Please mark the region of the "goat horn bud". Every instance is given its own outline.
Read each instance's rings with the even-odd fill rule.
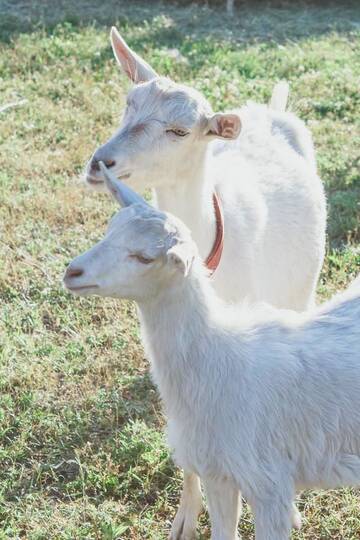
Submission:
[[[107,187],[114,197],[119,203],[123,207],[129,206],[133,204],[140,204],[147,205],[145,199],[134,191],[124,183],[120,180],[111,172],[109,170],[102,161],[99,161],[99,165],[101,170],[104,175]]]

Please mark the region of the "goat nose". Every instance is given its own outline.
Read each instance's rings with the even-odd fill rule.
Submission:
[[[111,168],[111,167],[115,166],[116,162],[113,160],[103,160],[104,163],[107,168]]]
[[[82,276],[84,274],[84,270],[83,269],[69,266],[66,271],[65,276],[65,278],[73,278]]]
[[[94,156],[91,162],[91,169],[96,171],[100,171],[99,161],[103,161],[107,168],[111,168],[111,167],[115,166],[116,162],[113,160],[107,159],[109,160],[103,159],[102,160],[95,157]]]
[[[94,157],[95,158],[92,158],[90,165],[91,170],[96,171],[100,171],[99,161]]]

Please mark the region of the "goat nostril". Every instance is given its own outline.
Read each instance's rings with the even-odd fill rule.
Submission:
[[[90,166],[91,170],[96,171],[100,171],[99,161],[95,158],[92,158]]]
[[[99,163],[100,159],[93,157],[90,164],[90,167],[92,171],[100,171],[100,168]],[[100,161],[103,161],[107,168],[110,168],[112,167],[117,163],[113,160],[109,160],[111,159],[105,160],[106,159]]]
[[[69,267],[66,272],[66,277],[69,278],[79,277],[83,275],[84,272],[83,269],[77,268],[73,268]]]
[[[104,164],[105,164],[107,168],[110,168],[114,166],[116,162],[113,160],[104,160]]]

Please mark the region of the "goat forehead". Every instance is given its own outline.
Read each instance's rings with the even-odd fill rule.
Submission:
[[[197,91],[178,84],[166,79],[154,79],[156,80],[139,85],[129,93],[129,99],[135,103],[136,107],[136,120],[141,121],[146,116],[151,116],[163,121],[170,122],[181,121],[188,125],[192,125],[198,120],[200,116],[210,108],[206,101]]]
[[[115,235],[120,239],[130,237],[134,238],[138,237],[143,237],[147,235],[147,231],[152,231],[156,230],[159,235],[168,228],[167,223],[166,215],[148,206],[138,204],[134,204],[119,211],[114,215],[110,221],[108,228],[108,234]]]
[[[119,211],[111,220],[109,224],[107,235],[111,242],[120,245],[126,245],[129,249],[153,247],[161,248],[163,245],[172,243],[172,239],[180,239],[184,240],[190,238],[190,232],[184,224],[174,216],[159,211],[151,207],[147,207],[140,205],[133,205]]]

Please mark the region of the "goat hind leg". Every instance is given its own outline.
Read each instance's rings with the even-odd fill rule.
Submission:
[[[197,475],[184,471],[184,477],[183,490],[181,495],[180,504],[171,528],[169,540],[193,540],[196,536],[196,530],[198,517],[201,512],[203,507],[202,500],[200,481]]]
[[[360,485],[360,456],[356,454],[343,453],[338,455],[332,466],[328,467],[327,475],[324,475],[323,482],[324,487],[329,488],[336,488],[344,486],[354,486],[356,487]]]
[[[291,532],[291,527],[293,519],[293,514],[294,510],[291,501],[291,496],[287,500],[275,495],[265,501],[263,500],[255,500],[252,505],[255,516],[255,540],[289,540]]]

